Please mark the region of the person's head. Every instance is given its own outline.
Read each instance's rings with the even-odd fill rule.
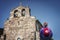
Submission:
[[[45,21],[43,24],[44,27],[47,27],[48,25],[47,21],[46,23]]]

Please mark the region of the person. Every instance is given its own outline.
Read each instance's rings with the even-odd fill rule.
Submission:
[[[46,28],[48,25],[47,21],[46,23],[45,21],[43,24],[43,28],[44,26]]]
[[[46,22],[44,22],[43,26],[40,30],[40,40],[50,40],[52,37],[52,33],[51,29],[50,29],[46,26],[48,26],[48,23]]]

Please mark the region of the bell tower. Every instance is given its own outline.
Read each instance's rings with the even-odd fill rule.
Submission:
[[[6,40],[40,40],[39,34],[39,30],[41,26],[41,23],[38,21],[37,20],[34,16],[31,16],[30,12],[30,8],[28,7],[23,6],[19,6],[17,7],[12,10],[11,10],[9,19],[5,22],[4,27],[4,33],[6,36]]]
[[[21,6],[18,7],[10,12],[10,18],[14,18],[21,17],[27,17],[31,16],[30,12],[30,8],[29,7],[25,7],[21,5]]]

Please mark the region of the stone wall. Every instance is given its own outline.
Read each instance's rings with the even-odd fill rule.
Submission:
[[[6,40],[17,40],[18,37],[24,40],[34,40],[35,39],[35,35],[34,35],[36,31],[36,26],[35,25],[36,21],[35,17],[21,17],[19,18],[14,18],[7,21],[6,21],[4,29],[6,34]],[[37,35],[38,37],[38,34]]]
[[[24,40],[39,40],[40,39],[39,34],[39,30],[38,30],[41,26],[39,22],[35,20],[38,20],[33,16],[31,16],[30,12],[30,8],[28,7],[20,6],[16,8],[10,12],[10,18],[9,16],[8,21],[7,19],[4,25],[4,34],[6,35],[5,39],[6,37],[6,40],[15,40],[19,39]],[[35,26],[38,25],[40,26]],[[22,16],[22,14],[23,14],[23,15]],[[36,31],[36,29],[37,29],[37,30]]]

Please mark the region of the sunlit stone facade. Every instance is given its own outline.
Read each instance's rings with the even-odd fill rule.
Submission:
[[[11,10],[10,15],[8,19],[9,20],[5,20],[7,21],[4,23],[4,27],[3,36],[2,34],[0,40],[40,40],[39,34],[39,30],[42,26],[40,22],[33,16],[31,16],[31,9],[28,7],[23,6],[19,6],[15,8],[16,9]],[[7,14],[7,16],[8,16],[8,15]]]

